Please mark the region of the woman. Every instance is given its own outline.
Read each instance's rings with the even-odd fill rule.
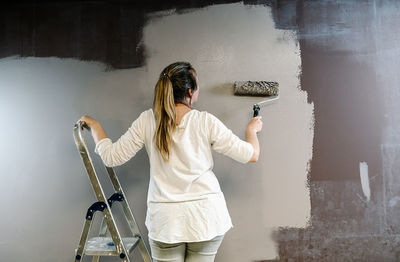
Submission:
[[[153,107],[141,113],[128,130],[114,143],[107,137],[101,124],[89,116],[84,115],[77,122],[84,121],[90,128],[96,144],[95,152],[100,155],[106,166],[118,166],[128,161],[145,145],[150,161],[150,179],[147,202],[146,226],[149,232],[149,239],[153,261],[196,262],[213,261],[224,235],[233,226],[217,179],[212,170],[213,162],[211,149],[228,156],[241,163],[256,162],[260,153],[257,134],[262,128],[261,117],[255,117],[248,123],[246,131],[246,142],[240,139],[217,118],[208,112],[192,109],[192,104],[197,101],[199,92],[197,73],[189,62],[176,62],[166,67],[161,73],[155,88]]]

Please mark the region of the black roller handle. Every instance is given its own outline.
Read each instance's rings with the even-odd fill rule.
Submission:
[[[254,112],[253,117],[257,117],[259,115],[260,107],[258,104],[254,104],[256,105],[253,105],[253,110]]]

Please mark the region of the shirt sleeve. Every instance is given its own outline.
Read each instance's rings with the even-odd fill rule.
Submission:
[[[136,119],[124,134],[113,144],[111,138],[105,138],[99,141],[98,142],[95,147],[95,153],[99,155],[105,165],[109,167],[118,166],[123,164],[129,160],[143,147],[145,139],[145,123],[146,119],[145,116],[145,112],[142,112],[140,116]]]
[[[254,152],[253,146],[249,143],[241,139],[237,136],[218,119],[218,118],[211,114],[209,114],[207,119],[211,145],[212,149],[229,157],[239,162],[243,163],[247,163],[251,158]]]

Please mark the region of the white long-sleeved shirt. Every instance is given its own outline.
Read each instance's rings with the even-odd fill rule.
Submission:
[[[106,166],[119,166],[126,162],[136,154],[144,145],[148,154],[150,163],[150,180],[147,201],[146,225],[151,239],[167,243],[204,241],[225,233],[233,226],[227,209],[225,200],[218,181],[212,170],[214,164],[212,156],[212,149],[242,163],[247,163],[253,155],[254,149],[251,144],[240,139],[217,118],[208,112],[192,109],[183,116],[179,125],[172,135],[173,142],[170,148],[169,162],[164,162],[160,153],[153,140],[156,125],[153,110],[149,109],[141,113],[126,132],[114,143],[107,137],[96,143],[95,152],[100,155]]]

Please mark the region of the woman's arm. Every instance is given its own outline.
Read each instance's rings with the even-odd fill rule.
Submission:
[[[213,149],[217,152],[221,153],[237,161],[242,163],[255,162],[258,160],[259,151],[259,146],[257,136],[257,132],[260,131],[262,126],[261,117],[256,117],[251,120],[248,125],[246,131],[246,141],[242,140],[237,136],[228,128],[216,117],[208,113],[207,116],[207,125],[209,129],[209,137],[212,150]]]
[[[145,127],[145,121],[147,118],[148,112],[143,112],[132,124],[124,134],[114,143],[107,136],[102,126],[99,122],[87,115],[82,116],[78,123],[84,121],[91,131],[94,140],[96,144],[95,151],[101,158],[103,162],[106,166],[111,167],[122,165],[130,159],[143,147],[145,139],[144,129]]]
[[[94,140],[96,144],[100,141],[105,138],[107,138],[107,136],[102,126],[98,121],[92,128],[91,126],[91,132]]]
[[[246,130],[246,141],[252,145],[254,149],[254,151],[253,155],[249,161],[250,162],[257,162],[259,157],[260,151],[259,143],[258,139],[257,134],[262,129],[262,125],[261,116],[257,116],[259,117],[254,117],[249,123]]]

